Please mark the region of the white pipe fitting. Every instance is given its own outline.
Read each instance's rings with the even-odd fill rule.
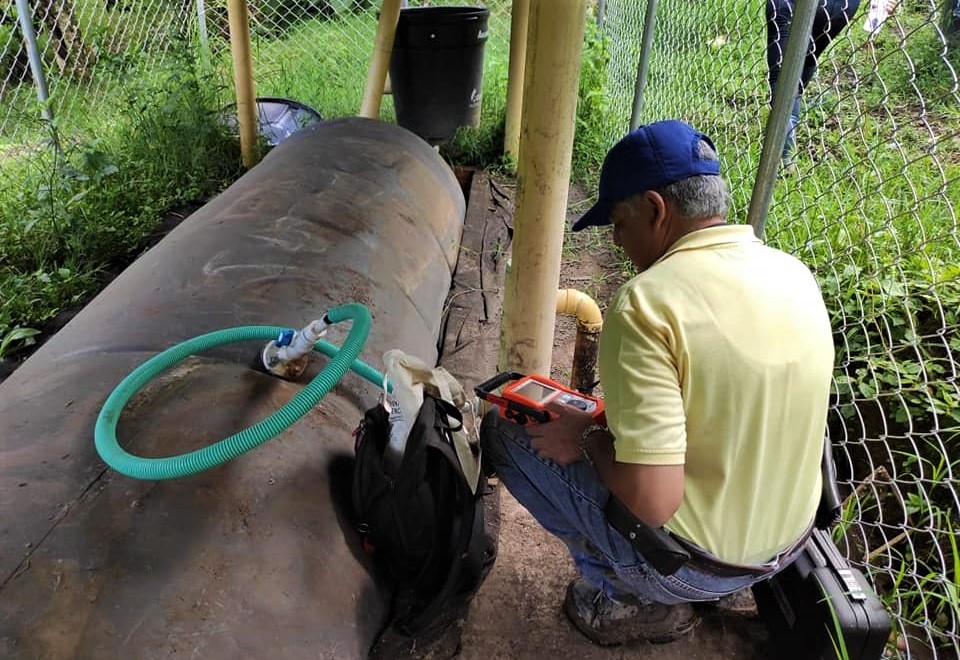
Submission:
[[[285,339],[283,335],[276,340],[269,342],[264,348],[261,356],[263,365],[267,371],[275,375],[286,378],[295,378],[302,374],[308,363],[308,357],[314,346],[326,333],[329,323],[325,314],[322,319],[315,320],[294,334],[288,343],[279,344]]]

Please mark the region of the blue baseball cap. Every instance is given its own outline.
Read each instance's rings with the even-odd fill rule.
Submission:
[[[720,175],[720,164],[718,160],[706,158],[701,154],[700,144],[703,140],[716,151],[711,139],[679,120],[666,120],[639,127],[628,134],[610,149],[604,161],[600,176],[598,201],[573,225],[572,230],[577,231],[589,226],[600,226],[610,224],[613,207],[622,200],[649,190],[660,190],[669,185],[696,175]]]

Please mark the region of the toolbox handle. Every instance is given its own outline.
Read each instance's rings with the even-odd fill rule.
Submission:
[[[837,472],[832,453],[832,446],[829,438],[825,438],[821,465],[822,483],[821,499],[818,506],[815,517],[815,526],[822,529],[827,529],[839,520],[842,507],[842,502],[836,479]]]
[[[489,394],[505,384],[514,380],[519,380],[525,375],[514,372],[502,372],[473,387],[476,395],[482,399],[486,399]]]
[[[508,382],[525,378],[525,375],[515,372],[501,372],[473,388],[479,398],[502,407],[507,412],[506,417],[522,425],[527,424],[526,419],[532,419],[540,423],[545,423],[551,420],[551,414],[545,410],[539,410],[491,393]]]

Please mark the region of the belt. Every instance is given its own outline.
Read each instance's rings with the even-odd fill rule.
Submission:
[[[690,560],[690,553],[676,541],[674,537],[661,527],[651,527],[639,519],[615,496],[611,493],[608,498],[604,511],[607,524],[624,537],[635,551],[643,557],[646,562],[663,575],[671,575]]]
[[[671,533],[671,537],[691,555],[687,565],[700,571],[723,577],[764,577],[780,570],[783,566],[782,560],[798,552],[806,543],[812,532],[812,524],[793,544],[777,554],[775,558],[766,564],[760,565],[749,565],[739,564],[723,561],[690,541]]]
[[[655,569],[663,575],[670,575],[684,565],[721,577],[763,577],[778,571],[782,565],[781,560],[801,549],[812,532],[812,526],[793,544],[781,552],[766,565],[744,565],[726,562],[716,557],[697,545],[662,528],[652,528],[635,517],[630,510],[611,493],[605,506],[605,516],[609,525],[623,536],[640,555]]]

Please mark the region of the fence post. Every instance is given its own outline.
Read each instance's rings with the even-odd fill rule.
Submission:
[[[549,375],[556,318],[556,305],[571,166],[579,76],[586,20],[586,0],[532,0],[530,4],[528,53],[523,98],[523,128],[520,134],[520,153],[512,259],[506,277],[501,327],[499,364],[505,370]]]
[[[643,95],[649,68],[649,62],[656,22],[656,16],[658,0],[647,0],[638,70],[634,94],[633,106],[630,123],[631,131],[640,125],[640,114],[643,103]]]
[[[203,55],[206,59],[209,53],[209,46],[208,33],[205,14],[205,0],[196,0],[196,6],[198,25],[198,30],[199,38]]]
[[[401,8],[401,0],[383,0],[376,32],[375,41],[360,110],[359,116],[374,119],[379,118],[381,101],[384,90]]]
[[[762,238],[765,220],[772,197],[773,186],[776,179],[787,131],[787,123],[797,93],[804,60],[808,51],[818,0],[797,0],[794,9],[790,34],[783,58],[781,69],[765,131],[760,161],[748,211],[748,221],[753,227],[757,236]]]
[[[244,166],[248,169],[253,167],[259,160],[257,135],[257,112],[254,87],[248,7],[246,0],[228,0],[228,16],[230,32],[231,52],[233,61],[237,114],[241,151]]]
[[[41,55],[37,43],[36,35],[32,21],[31,13],[27,0],[16,0],[16,6],[22,35],[26,44],[31,72],[34,79],[38,98],[41,105],[41,111],[43,118],[49,122],[53,121],[52,111],[49,105],[49,94],[43,69]]]
[[[508,84],[507,88],[505,122],[504,153],[512,163],[516,163],[519,157],[520,126],[522,114],[522,102],[527,46],[529,7],[530,0],[512,0]]]
[[[605,22],[606,16],[606,10],[607,0],[598,0],[597,8],[596,13],[596,23],[598,28],[602,28]]]

